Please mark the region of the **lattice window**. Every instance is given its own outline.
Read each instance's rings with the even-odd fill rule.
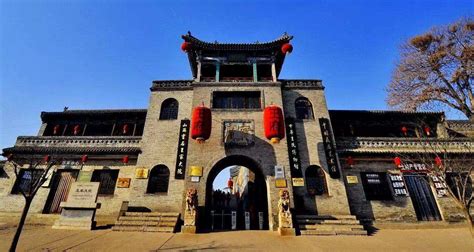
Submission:
[[[365,195],[367,200],[393,200],[393,196],[390,188],[390,184],[387,177],[387,173],[383,172],[361,172],[361,176],[362,184],[364,188]]]
[[[119,172],[119,170],[95,170],[93,173],[92,177],[91,182],[100,182],[98,193],[100,195],[113,195],[114,193],[115,187]]]
[[[296,119],[314,119],[313,111],[311,102],[306,98],[304,97],[299,97],[295,102]]]
[[[172,98],[169,98],[162,102],[159,120],[176,120],[178,116],[178,112],[179,104],[177,100]]]
[[[321,167],[314,165],[312,165],[307,168],[305,172],[306,182],[306,186],[308,194],[313,195],[322,195],[327,194],[327,187],[326,183],[325,174]]]
[[[16,180],[11,193],[14,194],[18,194],[20,193],[20,189],[27,194],[29,194],[32,189],[32,183],[39,180],[39,179],[42,175],[44,171],[39,169],[20,169]]]

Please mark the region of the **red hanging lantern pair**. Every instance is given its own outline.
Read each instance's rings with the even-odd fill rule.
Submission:
[[[352,156],[348,156],[346,160],[347,165],[351,167],[355,164],[355,162]]]
[[[55,125],[53,129],[53,135],[55,135],[59,134],[60,126],[61,125]]]
[[[128,124],[124,124],[122,127],[122,134],[124,135],[128,134],[129,130],[129,125]]]
[[[211,133],[212,125],[212,117],[211,110],[203,105],[200,106],[195,108],[194,108],[192,116],[191,127],[191,138],[197,140],[199,144],[200,143],[204,142],[205,140],[209,139]]]
[[[124,164],[128,164],[129,162],[129,156],[127,155],[122,158],[122,163]]]
[[[83,164],[87,162],[88,160],[88,155],[84,155],[81,157],[81,161]]]
[[[75,125],[73,129],[73,133],[74,135],[78,135],[80,131],[81,130],[80,125]]]
[[[46,163],[50,162],[51,158],[51,156],[50,155],[46,155],[45,157],[44,155],[43,161]]]
[[[285,138],[285,127],[284,122],[283,113],[281,108],[275,105],[270,105],[264,109],[264,127],[265,137],[273,143],[279,143],[281,139]]]
[[[409,129],[405,126],[403,126],[401,127],[401,131],[403,135],[403,136],[407,136],[408,130]]]
[[[400,157],[395,157],[393,160],[394,164],[398,167],[400,167],[402,163],[402,161]]]
[[[436,156],[434,160],[436,165],[439,167],[441,167],[443,164],[442,159],[438,156]]]
[[[426,135],[429,136],[431,135],[431,129],[427,126],[425,126],[424,129]]]

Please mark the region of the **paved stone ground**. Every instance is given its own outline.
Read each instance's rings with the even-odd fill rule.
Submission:
[[[25,226],[19,245],[18,251],[146,251],[193,251],[198,250],[221,251],[284,251],[291,252],[314,251],[361,251],[365,250],[404,251],[474,251],[474,241],[468,228],[428,229],[411,229],[407,230],[389,229],[380,230],[372,236],[365,237],[361,236],[326,236],[310,237],[306,236],[290,237],[279,237],[277,233],[266,231],[246,231],[220,232],[194,235],[184,234],[143,233],[135,232],[114,232],[109,229],[90,231],[72,231],[56,230],[43,226]],[[0,227],[0,251],[7,251],[15,229],[11,227]]]

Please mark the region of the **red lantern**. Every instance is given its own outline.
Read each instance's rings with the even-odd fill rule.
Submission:
[[[355,163],[353,157],[352,156],[348,156],[346,160],[348,166],[352,167],[354,164]]]
[[[401,130],[404,136],[407,136],[408,129],[406,128],[408,127],[402,126]]]
[[[75,125],[73,129],[73,133],[74,135],[78,135],[81,129],[80,130],[80,125]]]
[[[397,167],[401,166],[402,161],[400,157],[395,157],[393,160],[394,162]]]
[[[424,129],[426,135],[429,136],[431,135],[431,129],[427,126],[425,126]]]
[[[192,116],[191,129],[191,138],[197,140],[198,142],[202,142],[210,138],[212,123],[212,119],[211,110],[203,105],[198,107],[194,108]]]
[[[129,160],[129,156],[127,155],[122,158],[122,163],[124,164],[128,164]]]
[[[128,135],[129,129],[129,128],[128,124],[124,124],[122,128],[122,134],[126,135],[127,133]]]
[[[43,160],[46,164],[47,163],[51,160],[51,156],[50,155],[45,155],[47,156],[44,156]]]
[[[279,141],[285,137],[285,129],[282,109],[280,107],[273,105],[264,108],[264,127],[265,135],[267,139],[271,140],[272,143],[279,143]]]
[[[291,53],[293,51],[293,47],[290,43],[286,43],[282,45],[281,50],[283,54]]]
[[[443,166],[442,165],[442,159],[438,156],[436,156],[435,159],[435,164],[439,167]]]
[[[233,182],[232,178],[229,178],[227,182],[227,186],[232,189],[233,187]]]
[[[187,42],[183,42],[181,46],[181,50],[185,52],[189,51],[191,49],[192,45],[191,43]]]
[[[81,161],[82,163],[86,163],[88,160],[88,155],[83,155],[81,159]]]
[[[60,125],[55,125],[53,129],[53,135],[57,135],[58,134],[60,129]]]

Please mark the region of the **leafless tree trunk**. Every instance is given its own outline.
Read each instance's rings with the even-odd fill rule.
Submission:
[[[34,198],[36,194],[39,189],[44,183],[48,178],[49,172],[56,163],[57,162],[50,162],[49,157],[44,160],[39,162],[30,162],[28,168],[24,171],[30,173],[30,180],[26,186],[22,186],[20,174],[18,167],[19,165],[10,158],[9,159],[14,168],[14,172],[18,181],[18,189],[25,199],[25,203],[21,217],[16,231],[9,250],[11,252],[17,251],[16,250],[19,240],[29,209]],[[44,165],[46,168],[39,168]]]

